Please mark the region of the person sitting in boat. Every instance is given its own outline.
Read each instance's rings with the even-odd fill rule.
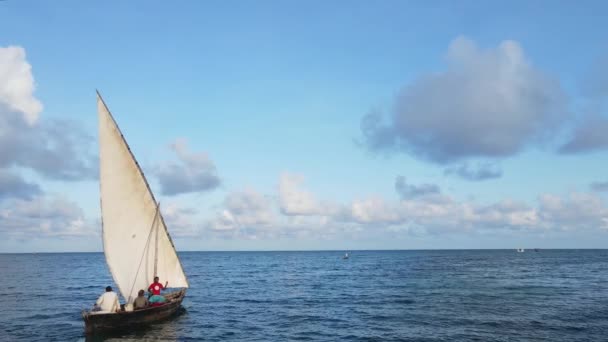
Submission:
[[[168,285],[168,281],[166,282],[164,286],[159,282],[159,277],[157,276],[154,277],[154,282],[149,286],[148,291],[154,295],[160,295],[162,289],[163,291],[167,286]]]
[[[111,313],[120,311],[120,306],[117,293],[113,292],[111,285],[106,287],[106,292],[100,296],[96,302],[94,311],[105,313]]]
[[[134,301],[133,306],[134,310],[138,310],[146,308],[149,304],[148,299],[143,295],[145,295],[145,291],[142,289],[138,291],[138,296]]]

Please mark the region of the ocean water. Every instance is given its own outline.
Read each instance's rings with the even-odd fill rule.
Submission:
[[[136,341],[140,340],[185,341],[601,341],[608,341],[608,250],[546,250],[518,253],[513,250],[465,250],[460,251],[351,251],[351,259],[343,260],[340,252],[185,252],[180,255],[191,285],[183,304],[183,313],[173,319],[146,328],[115,334],[85,337],[80,313],[82,309],[90,306],[111,281],[102,253],[26,254],[0,254],[0,341]]]

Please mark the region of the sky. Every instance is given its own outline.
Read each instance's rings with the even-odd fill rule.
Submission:
[[[601,1],[333,1],[57,1],[0,0],[0,252],[102,251],[99,197],[96,89],[101,93],[147,177],[178,250],[314,250],[520,248],[607,248],[608,242],[608,41],[607,2]]]

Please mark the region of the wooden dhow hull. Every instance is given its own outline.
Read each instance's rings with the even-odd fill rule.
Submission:
[[[116,313],[110,313],[98,314],[87,312],[83,312],[82,316],[85,323],[85,333],[89,334],[99,332],[104,332],[118,330],[131,329],[139,326],[143,326],[167,319],[178,313],[186,293],[186,289],[182,289],[163,296],[168,300],[164,305],[126,312],[128,311],[123,311]]]

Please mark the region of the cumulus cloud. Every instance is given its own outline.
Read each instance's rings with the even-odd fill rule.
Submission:
[[[421,231],[432,234],[460,233],[469,232],[495,232],[505,230],[521,230],[542,232],[560,230],[599,229],[608,229],[608,207],[599,197],[588,194],[572,194],[566,198],[547,194],[541,196],[537,207],[507,199],[499,202],[487,205],[481,205],[470,202],[459,202],[445,196],[443,201],[430,202],[418,199],[404,200],[395,204],[387,203],[380,199],[371,199],[353,202],[352,221],[375,227],[388,229],[396,226],[400,226],[408,228],[415,227],[417,232]]]
[[[362,200],[353,201],[350,207],[351,209],[351,219],[355,222],[363,224],[373,224],[377,225],[392,224],[403,222],[404,218],[398,207],[389,204],[380,198],[375,197]]]
[[[222,207],[215,219],[207,224],[208,228],[217,232],[230,232],[233,234],[255,234],[268,229],[272,227],[276,220],[276,215],[274,211],[275,206],[269,198],[252,189],[245,189],[245,190],[233,192],[227,195]]]
[[[502,172],[496,165],[489,163],[481,163],[477,165],[477,168],[472,168],[468,163],[464,163],[455,167],[449,167],[444,170],[444,174],[449,175],[456,175],[466,180],[473,181],[481,181],[490,179],[499,178],[502,176]]]
[[[229,239],[238,238],[245,239],[278,238],[284,237],[293,238],[318,238],[323,239],[343,231],[343,227],[351,220],[350,208],[343,207],[339,208],[330,203],[324,202],[328,208],[323,208],[314,200],[314,196],[302,195],[302,193],[312,194],[301,188],[302,176],[286,173],[281,175],[278,200],[276,194],[265,195],[251,188],[232,192],[228,194],[213,218],[203,224],[208,234]],[[281,190],[289,194],[281,198]],[[300,201],[304,197],[307,201]]]
[[[438,186],[434,184],[425,184],[417,185],[407,184],[405,177],[401,176],[397,176],[395,182],[395,189],[402,199],[414,198],[428,195],[433,194],[439,194],[440,190]]]
[[[155,173],[160,183],[162,194],[170,196],[184,193],[201,192],[214,190],[219,186],[221,182],[217,172],[215,164],[209,159],[206,153],[200,152],[189,152],[185,139],[179,139],[169,146],[176,154],[179,162],[169,162],[159,166],[155,169]]]
[[[0,104],[6,106],[9,111],[17,112],[22,114],[24,119],[28,124],[33,125],[38,119],[39,114],[42,110],[42,105],[33,95],[35,84],[33,76],[31,72],[31,65],[27,62],[25,50],[21,47],[15,46],[9,46],[7,47],[0,47]]]
[[[40,102],[34,97],[33,93],[35,86],[30,66],[25,59],[24,49],[17,47],[0,48],[0,168],[17,167],[29,168],[46,178],[65,180],[77,180],[96,177],[97,173],[96,160],[89,152],[89,148],[92,138],[86,134],[80,125],[68,120],[39,119],[39,114],[42,109]]]
[[[320,201],[309,191],[303,188],[304,179],[303,175],[285,172],[280,176],[279,183],[279,200],[280,210],[283,215],[292,216],[334,216],[338,217],[345,214],[346,208],[340,205],[326,201]]]
[[[560,153],[565,154],[570,154],[595,151],[608,149],[608,119],[598,116],[591,116],[585,118],[583,122],[577,127],[569,141],[566,142],[559,150]]]
[[[18,113],[6,112],[0,106],[0,167],[20,167],[32,169],[45,178],[70,181],[72,180],[93,179],[97,177],[97,159],[91,154],[89,149],[93,138],[84,132],[81,126],[73,121],[63,120],[43,120],[33,125],[28,125]]]
[[[524,203],[518,202],[511,200],[504,200],[497,203],[486,206],[475,208],[469,213],[469,218],[472,224],[481,225],[486,228],[501,228],[520,229],[537,227],[539,223],[538,211]]]
[[[591,194],[571,194],[565,197],[548,194],[539,197],[537,203],[528,203],[507,199],[492,203],[477,203],[473,201],[459,201],[448,195],[441,194],[438,188],[408,185],[404,177],[397,177],[396,188],[408,195],[397,201],[390,201],[376,195],[342,204],[319,200],[309,191],[303,187],[303,176],[283,173],[280,178],[279,197],[276,201],[273,195],[264,195],[252,189],[229,193],[214,218],[204,223],[205,233],[229,239],[237,238],[252,239],[286,237],[295,238],[316,238],[320,239],[353,236],[362,232],[369,234],[383,234],[399,232],[419,236],[423,234],[463,234],[480,233],[489,234],[519,231],[542,234],[554,231],[601,229],[608,229],[608,207],[601,197]],[[280,194],[281,190],[285,191],[290,195]]]
[[[272,209],[271,199],[259,193],[253,189],[245,189],[245,190],[229,194],[225,200],[225,209],[229,212],[232,219],[237,225],[242,226],[269,225],[275,221],[275,215]]]
[[[200,221],[198,217],[198,212],[195,208],[182,207],[176,203],[169,203],[168,205],[164,205],[161,209],[165,223],[172,237],[189,237],[198,236],[201,232]]]
[[[279,197],[281,212],[286,215],[313,215],[317,214],[321,211],[321,207],[312,193],[301,188],[301,184],[304,182],[304,177],[300,175],[287,173],[283,173],[280,177],[279,186]]]
[[[544,233],[548,231],[587,229],[608,229],[608,206],[601,198],[593,194],[573,193],[566,197],[546,194],[540,196],[536,206],[510,199],[505,199],[491,204],[480,204],[470,201],[458,201],[451,197],[434,191],[426,192],[424,196],[407,196],[396,202],[387,201],[378,197],[371,197],[351,202],[346,211],[335,211],[325,214],[325,228],[350,222],[350,229],[366,228],[379,231],[400,230],[417,234],[423,233],[432,234],[458,234],[472,232],[525,231]],[[396,188],[409,189],[405,179],[398,177],[396,181]],[[342,206],[334,204],[335,208]]]
[[[361,126],[366,145],[373,150],[396,150],[403,151],[433,162],[443,164],[475,157],[492,158],[509,156],[546,137],[558,127],[564,117],[566,97],[558,82],[534,67],[526,58],[522,47],[516,41],[504,41],[495,49],[480,49],[473,41],[460,36],[449,45],[447,56],[447,70],[422,76],[400,91],[389,117],[385,118],[378,111],[373,111],[362,119]]]
[[[96,157],[90,154],[89,147],[92,139],[79,124],[71,121],[45,118],[40,116],[43,106],[34,95],[35,83],[30,64],[26,60],[25,50],[20,47],[10,46],[5,48],[0,47],[0,236],[11,238],[55,237],[62,238],[88,236],[96,234],[95,225],[85,219],[82,209],[76,204],[61,197],[45,194],[40,185],[30,182],[23,177],[24,170],[31,171],[44,178],[58,180],[78,180],[95,178],[97,174]]]
[[[448,196],[440,195],[437,200],[431,201],[413,199],[403,200],[398,203],[399,214],[402,220],[396,223],[401,225],[405,224],[417,228],[419,232],[436,233],[445,233],[455,231],[461,232],[469,229],[467,218],[471,211],[470,205],[466,203],[458,203]]]
[[[608,229],[608,208],[600,197],[592,194],[578,193],[574,193],[566,198],[562,198],[554,195],[547,194],[540,196],[540,204],[539,213],[543,225],[564,230],[585,229],[593,229],[595,228]]]
[[[544,194],[539,197],[538,205],[535,209],[524,204],[519,204],[509,207],[499,207],[501,213],[504,221],[510,227],[515,227],[531,229],[558,230],[599,229],[604,229],[608,228],[608,208],[599,197],[591,194],[582,194],[574,193],[564,198],[549,194]]]
[[[94,225],[87,221],[81,208],[76,204],[61,197],[43,196],[39,196],[30,200],[16,199],[9,201],[4,201],[0,207],[0,232],[4,236],[15,238],[50,237],[66,238],[94,236],[98,232]]]

